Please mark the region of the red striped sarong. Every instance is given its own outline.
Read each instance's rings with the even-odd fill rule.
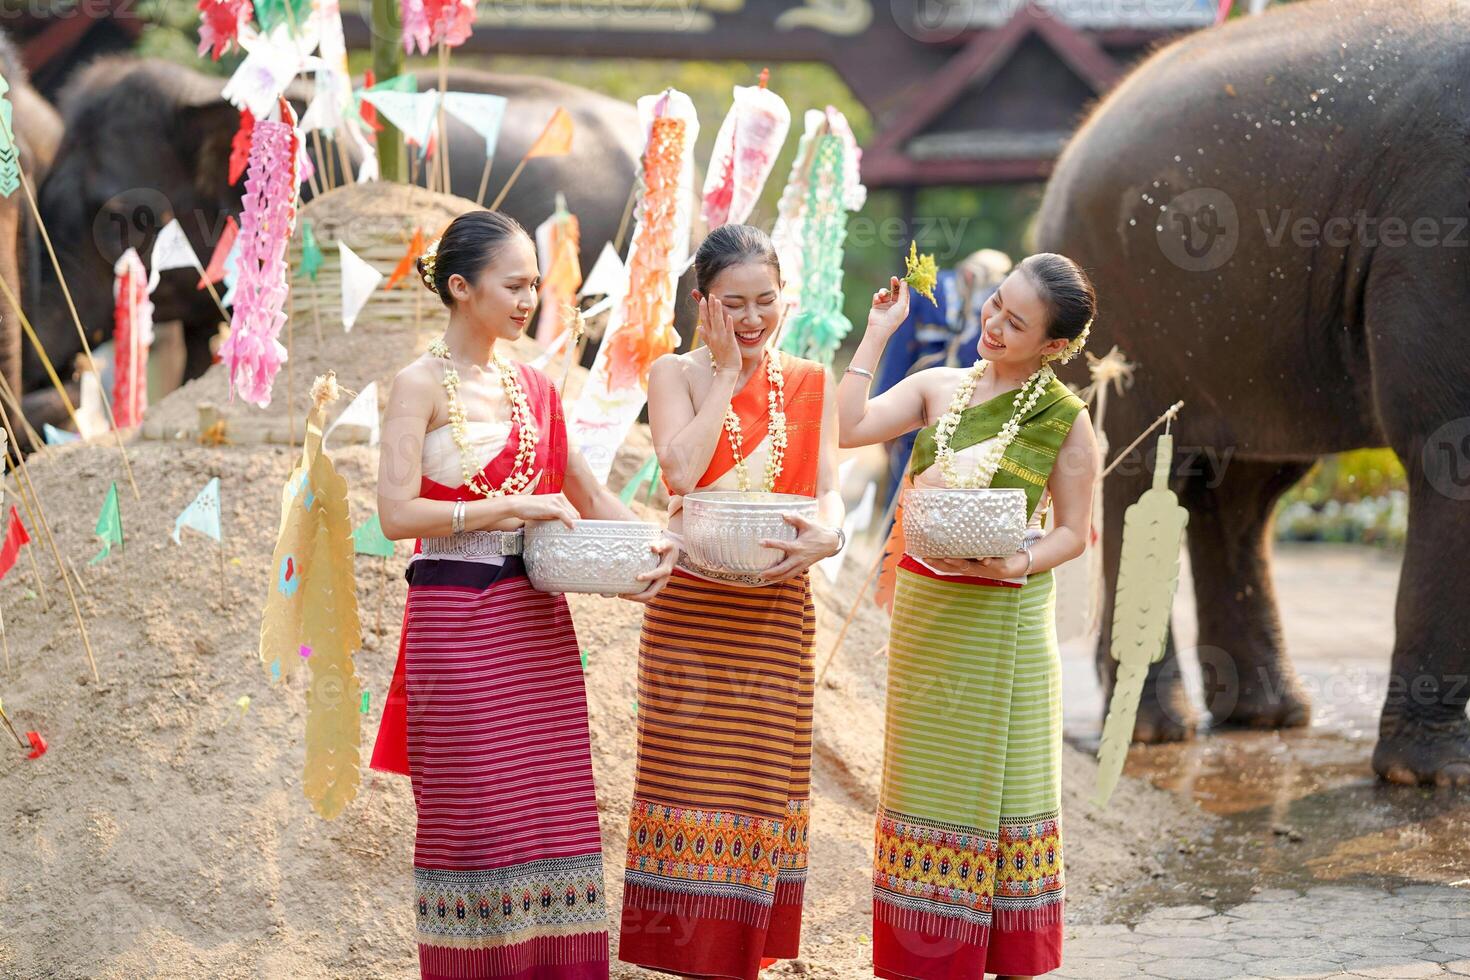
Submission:
[[[421,977],[497,980],[607,980],[609,960],[601,846],[591,763],[587,706],[578,645],[566,599],[532,589],[519,556],[472,560],[416,555],[407,572],[409,587],[398,661],[372,758],[372,768],[410,774],[418,815],[414,865],[416,927]],[[536,493],[560,492],[567,459],[564,418],[556,389],[544,374],[523,365],[518,368],[538,425]],[[497,486],[512,469],[518,438],[515,428],[505,445],[481,472],[486,482]],[[423,477],[420,496],[443,500],[476,498],[465,486],[449,487]]]
[[[586,700],[578,646],[565,598],[534,591],[516,557],[499,566],[485,562],[418,558],[411,563],[403,637],[408,709],[408,756],[418,817],[414,864],[416,917],[421,973],[425,979],[474,977],[525,980],[601,980],[609,975],[601,844],[591,765]]]

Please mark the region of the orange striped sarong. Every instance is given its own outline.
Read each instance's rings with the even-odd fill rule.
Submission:
[[[749,588],[714,582],[676,571],[663,591],[648,604],[641,637],[638,683],[638,771],[630,823],[619,959],[654,969],[689,975],[755,979],[763,961],[797,957],[808,850],[815,617],[807,575],[769,587]]]

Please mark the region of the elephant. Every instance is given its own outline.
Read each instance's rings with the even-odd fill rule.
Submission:
[[[1310,723],[1311,700],[1286,655],[1270,574],[1272,506],[1321,456],[1364,447],[1392,447],[1406,470],[1409,517],[1395,617],[1392,662],[1371,767],[1394,784],[1470,785],[1470,724],[1465,711],[1470,660],[1470,472],[1470,335],[1462,324],[1470,298],[1465,149],[1470,130],[1450,80],[1470,72],[1470,26],[1451,0],[1382,4],[1366,0],[1304,0],[1183,37],[1151,54],[1094,107],[1057,159],[1032,227],[1034,246],[1075,259],[1092,277],[1099,303],[1089,346],[1100,353],[1115,344],[1138,366],[1131,389],[1109,401],[1103,429],[1114,452],[1128,444],[1178,398],[1186,404],[1174,423],[1170,484],[1190,513],[1186,540],[1195,586],[1200,658],[1210,722],[1219,727],[1289,728]],[[1103,482],[1105,610],[1095,663],[1107,698],[1115,673],[1108,649],[1124,511],[1151,483],[1153,465],[1139,449]],[[1183,687],[1171,631],[1163,659],[1150,668],[1133,738],[1146,743],[1190,738],[1196,723]]]
[[[207,260],[228,216],[240,214],[243,184],[228,184],[228,159],[241,114],[221,97],[224,80],[160,60],[119,57],[100,60],[77,74],[59,97],[66,133],[49,177],[42,188],[40,209],[64,264],[66,280],[93,345],[111,337],[113,263],[130,244],[146,257],[157,230],[177,215],[201,260]],[[487,204],[541,131],[556,106],[567,108],[576,132],[570,155],[532,160],[505,198],[500,208],[531,230],[552,212],[558,190],[579,220],[583,269],[590,269],[603,245],[617,235],[637,176],[642,137],[635,107],[606,96],[549,79],[455,69],[448,74],[449,90],[496,93],[510,99],[491,170]],[[197,271],[165,271],[153,296],[156,321],[182,320],[186,349],[185,380],[200,376],[211,363],[210,343],[221,317],[209,294],[196,289]],[[69,365],[81,348],[53,272],[43,268],[38,295],[27,303],[52,360]],[[475,196],[485,161],[483,138],[451,116],[449,123],[451,189],[463,196]],[[31,357],[23,367],[27,414],[38,428],[42,421],[63,424],[61,400],[48,390],[40,363]],[[298,82],[287,93],[300,114],[310,98],[310,85]],[[304,141],[318,168],[315,139]]]

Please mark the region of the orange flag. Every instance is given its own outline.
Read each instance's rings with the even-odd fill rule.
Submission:
[[[422,229],[415,228],[411,241],[406,252],[396,265],[383,288],[390,291],[405,277],[413,271],[415,261],[424,253],[425,245]]]
[[[543,131],[526,155],[526,159],[547,156],[567,155],[571,150],[573,134],[573,120],[563,107],[558,107]]]

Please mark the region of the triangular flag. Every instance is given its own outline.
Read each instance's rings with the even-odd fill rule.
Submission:
[[[323,447],[334,430],[341,425],[360,426],[369,430],[369,445],[377,445],[379,441],[379,407],[376,380],[366,386],[328,427],[323,437]]]
[[[178,268],[199,268],[201,264],[178,219],[174,218],[161,229],[154,243],[150,259],[151,271],[155,274]]]
[[[660,468],[657,455],[653,453],[633,475],[619,493],[620,500],[625,505],[630,503],[644,484],[657,479]]]
[[[457,92],[446,92],[443,99],[445,111],[451,114],[484,138],[486,145],[486,156],[493,158],[508,100],[504,97],[492,94]]]
[[[102,550],[88,562],[93,565],[110,555],[112,545],[123,547],[123,534],[116,483],[114,481],[110,486],[94,531],[102,539]]]
[[[355,553],[384,557],[393,557],[395,552],[394,543],[385,536],[382,530],[379,515],[375,513],[353,532],[354,549]]]
[[[624,265],[613,246],[609,241],[604,246],[589,274],[585,278],[578,295],[582,297],[601,295],[619,295],[626,285],[627,277]]]
[[[355,254],[343,241],[338,241],[341,266],[342,296],[342,317],[345,330],[350,332],[359,313],[384,277],[370,264]]]
[[[233,248],[240,229],[233,216],[227,216],[224,230],[215,246],[204,272],[196,287],[200,290],[206,289],[206,283],[219,283],[225,276],[225,261]]]
[[[3,545],[0,549],[0,580],[4,577],[15,563],[21,546],[30,542],[30,538],[18,512],[13,504],[10,510],[10,519]]]
[[[379,88],[362,93],[363,100],[372,104],[411,141],[422,148],[427,146],[438,110],[439,96],[437,88],[426,92],[404,92],[385,90]]]
[[[81,436],[77,433],[57,428],[50,423],[43,423],[43,435],[47,445],[59,445],[80,440]]]
[[[415,261],[424,253],[426,246],[422,229],[416,227],[406,251],[392,271],[383,289],[390,290],[413,271]]]
[[[526,159],[547,156],[555,156],[569,154],[572,148],[573,132],[573,120],[563,107],[557,107],[543,131],[526,154]]]
[[[310,219],[303,219],[302,238],[303,238],[301,268],[315,282],[324,259],[324,255],[314,233],[314,229]]]
[[[180,531],[183,527],[189,527],[206,535],[217,542],[221,542],[220,515],[220,481],[218,477],[213,477],[189,505],[177,516],[172,535],[173,541],[177,544],[181,544]]]

